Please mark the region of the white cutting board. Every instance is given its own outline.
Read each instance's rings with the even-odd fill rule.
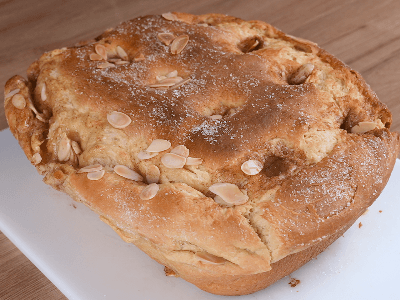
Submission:
[[[269,288],[251,295],[236,297],[227,297],[211,295],[178,278],[165,277],[162,266],[152,260],[134,246],[123,242],[115,232],[100,220],[94,212],[63,194],[42,183],[42,178],[27,159],[8,129],[0,133],[0,229],[66,296],[70,299],[119,299],[173,300],[224,299],[245,300],[252,299],[308,299],[340,300],[353,299],[399,299],[400,261],[400,163],[398,159],[388,185],[372,207],[349,230],[323,253],[303,267],[290,275],[302,282],[293,289],[288,283],[291,279],[287,276]],[[360,221],[364,226],[358,227]]]

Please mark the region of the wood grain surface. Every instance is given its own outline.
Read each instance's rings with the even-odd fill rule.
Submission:
[[[28,66],[44,52],[66,46],[71,46],[80,41],[94,37],[123,21],[142,15],[151,14],[159,14],[170,11],[181,11],[196,14],[211,13],[209,12],[228,14],[248,20],[255,19],[265,21],[292,35],[312,40],[361,73],[381,100],[388,105],[393,115],[392,129],[400,131],[400,4],[399,0],[338,0],[334,1],[318,0],[253,0],[239,1],[227,0],[211,1],[187,0],[161,1],[133,0],[93,1],[71,0],[67,1],[45,0],[36,1],[20,0],[0,0],[0,100],[0,129],[7,128],[3,107],[4,84],[12,75],[19,74],[24,76]],[[66,299],[64,295],[0,232],[0,299]]]

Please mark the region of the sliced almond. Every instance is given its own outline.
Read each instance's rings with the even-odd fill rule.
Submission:
[[[91,172],[87,173],[87,178],[90,180],[97,180],[101,179],[104,175],[105,174],[105,170],[99,170],[101,171]]]
[[[203,160],[200,158],[187,157],[186,161],[186,165],[198,165],[202,164]]]
[[[167,74],[166,73],[166,78],[178,77],[176,76],[178,76],[178,72],[179,71],[176,70],[172,71]]]
[[[151,87],[155,88],[158,87],[168,87],[173,86],[178,83],[180,83],[183,79],[180,77],[170,77],[172,78],[167,78],[159,80],[157,83],[148,86]]]
[[[241,169],[245,174],[250,175],[255,175],[259,173],[263,169],[263,165],[260,161],[256,160],[248,160],[241,165]]]
[[[163,80],[167,78],[165,75],[159,75],[155,77],[157,78],[156,79],[158,82]]]
[[[15,94],[12,98],[12,103],[14,106],[15,107],[19,109],[24,109],[26,106],[26,101],[24,97],[20,94]]]
[[[138,158],[138,159],[142,160],[146,160],[156,156],[160,153],[158,152],[150,152],[143,150],[145,151],[140,151],[137,156]]]
[[[77,173],[85,173],[101,171],[103,168],[103,166],[99,164],[93,164],[95,165],[91,165],[81,168],[80,171],[79,169]]]
[[[9,98],[20,92],[20,89],[15,89],[9,92],[9,93],[5,95],[5,98]]]
[[[181,35],[174,39],[171,44],[171,49],[170,49],[172,54],[178,54],[184,49],[187,44],[189,40],[189,36],[187,35]]]
[[[28,106],[34,113],[36,117],[36,118],[42,122],[46,122],[46,121],[42,116],[37,110],[29,98],[28,100]]]
[[[166,12],[168,13],[163,13],[162,16],[164,19],[172,21],[178,20],[178,17],[172,13],[170,12]]]
[[[82,153],[82,151],[79,145],[76,141],[71,141],[71,146],[74,152],[74,153],[78,155]]]
[[[126,61],[127,60],[129,59],[127,54],[123,48],[119,46],[117,46],[116,49],[118,56],[122,58],[122,59]]]
[[[171,150],[170,153],[171,153],[182,156],[183,157],[187,158],[189,155],[189,149],[183,145],[180,145],[176,147]]]
[[[127,115],[123,113],[115,111],[114,111],[107,115],[107,119],[108,121],[113,127],[121,129],[127,127],[132,122],[131,118]]]
[[[47,100],[46,89],[46,85],[47,84],[43,83],[41,91],[41,97],[42,101],[46,101]]]
[[[71,148],[69,157],[69,161],[70,161],[74,164],[78,164],[78,157],[72,148],[71,146]]]
[[[97,44],[95,47],[95,49],[96,53],[100,56],[105,60],[107,60],[107,50],[105,46],[100,44]]]
[[[114,63],[122,61],[121,58],[112,58],[108,59],[108,61]]]
[[[116,64],[114,65],[122,65],[129,64],[129,61],[119,61],[114,63]]]
[[[170,87],[170,89],[174,89],[179,87],[188,82],[192,79],[190,78],[186,78],[188,79],[185,79]]]
[[[60,141],[59,145],[58,146],[58,160],[61,161],[65,161],[69,160],[70,153],[71,149],[71,145],[70,140],[67,136],[68,135],[64,134]]]
[[[162,156],[161,161],[165,167],[170,168],[183,168],[183,167],[186,163],[186,158],[182,156],[171,153],[167,153]]]
[[[159,190],[159,185],[156,183],[151,183],[142,190],[139,196],[142,200],[147,200],[151,199],[156,195]]]
[[[357,126],[356,124],[351,130],[352,133],[364,133],[374,129],[377,128],[377,124],[373,122],[359,122]]]
[[[293,84],[300,84],[304,83],[311,74],[313,71],[315,67],[314,65],[310,63],[306,63],[298,68],[298,70],[294,73],[290,79],[290,83]]]
[[[123,165],[116,165],[114,168],[114,172],[123,177],[131,180],[138,181],[143,181],[143,177],[141,175],[127,167]]]
[[[235,205],[225,202],[220,196],[216,195],[214,198],[214,201],[220,205],[224,207],[232,207]]]
[[[245,203],[249,200],[248,196],[243,193],[235,184],[227,183],[216,183],[209,187],[209,190],[219,196],[226,202],[230,204],[236,205],[240,205]]]
[[[222,119],[222,115],[211,115],[210,118],[211,119],[215,120]]]
[[[96,53],[91,53],[89,56],[90,60],[95,61],[100,61],[105,59],[100,55]]]
[[[173,34],[169,33],[160,33],[156,36],[158,36],[158,39],[166,45],[167,45],[167,46],[171,44],[171,43],[175,38],[175,36]]]
[[[198,252],[195,254],[200,261],[204,263],[210,264],[219,265],[223,264],[227,262],[227,260],[221,257],[217,256],[214,255],[207,252]]]
[[[140,61],[146,60],[145,59],[145,57],[143,53],[142,53],[138,54],[138,55],[134,57],[134,61],[137,61],[135,62]]]
[[[42,160],[42,158],[40,154],[38,153],[34,153],[36,154],[33,154],[32,158],[33,162],[35,165],[39,164]]]
[[[170,148],[171,147],[171,143],[167,140],[161,139],[156,139],[152,141],[152,142],[146,150],[148,152],[161,152],[166,150]]]
[[[104,62],[106,63],[102,63],[96,66],[98,67],[96,68],[100,69],[111,68],[116,67],[115,64],[110,63],[108,62]]]
[[[148,184],[154,183],[158,183],[160,179],[160,172],[159,168],[155,165],[151,165],[147,168],[146,173],[146,180]]]

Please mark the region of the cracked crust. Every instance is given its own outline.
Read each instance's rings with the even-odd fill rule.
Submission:
[[[286,35],[266,23],[213,14],[198,16],[174,12],[176,20],[171,21],[159,16],[142,17],[123,23],[90,42],[46,53],[28,69],[28,81],[16,75],[6,83],[5,94],[17,89],[30,105],[20,110],[12,105],[12,97],[5,98],[5,109],[10,128],[31,161],[45,177],[44,181],[90,207],[127,242],[133,243],[177,275],[209,292],[226,295],[248,294],[266,287],[299,267],[322,251],[353,223],[379,195],[388,180],[400,147],[398,134],[390,132],[391,114],[357,73],[313,43]],[[146,149],[153,139],[167,139],[173,146],[184,145],[190,150],[190,157],[202,158],[202,164],[178,169],[167,168],[160,161],[160,155],[142,161],[137,154]],[[144,201],[139,195],[147,183],[124,179],[112,171],[115,165],[124,165],[145,176],[148,169],[155,165],[160,169],[159,190],[155,197]],[[236,184],[250,198],[246,204],[229,207],[217,203],[208,188],[219,181]],[[130,62],[107,68],[98,68],[104,61],[90,60],[97,44],[105,45],[111,57],[121,54]],[[176,70],[185,83],[173,89],[151,88],[158,78]],[[189,40],[177,54],[172,54],[170,47],[158,38],[159,33],[189,36]],[[107,122],[107,115],[113,111],[124,112],[133,122],[124,128],[114,128]],[[100,180],[92,181],[78,169],[93,164],[101,164],[106,172]],[[79,153],[60,162],[60,143],[64,137],[74,142]],[[252,158],[264,165],[260,173],[250,176],[241,171],[242,163]],[[374,130],[358,134],[350,133],[359,122],[371,122],[377,124]],[[205,253],[219,263],[205,263],[200,257]],[[299,75],[299,70],[306,64],[311,67]]]

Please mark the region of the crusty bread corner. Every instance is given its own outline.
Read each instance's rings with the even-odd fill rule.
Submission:
[[[133,243],[172,272],[208,292],[225,295],[243,295],[262,289],[293,271],[317,255],[342,234],[375,200],[386,185],[400,148],[399,135],[390,131],[391,115],[359,74],[313,43],[286,35],[268,24],[258,21],[245,21],[232,17],[215,14],[197,16],[179,13],[142,17],[123,23],[92,41],[46,53],[28,69],[28,80],[16,75],[6,83],[5,94],[18,90],[28,104],[23,109],[15,107],[11,96],[5,98],[5,110],[10,129],[29,159],[44,176],[45,182],[91,208],[127,242]],[[171,141],[172,146],[185,145],[193,156],[203,159],[202,165],[171,169],[160,163],[160,155],[146,160],[138,160],[138,153],[146,149],[155,138]],[[128,180],[113,172],[114,165],[124,165],[145,176],[150,166],[155,165],[160,171],[159,190],[153,198],[144,200],[139,196],[148,182]],[[245,204],[233,206],[217,203],[208,188],[219,181],[236,184],[249,199]],[[122,55],[118,46],[126,52],[129,64],[107,68],[99,67],[99,61],[89,59],[97,44],[106,45],[111,57]],[[183,51],[171,56],[170,47],[156,39],[159,32],[171,32],[176,36],[187,34],[190,40]],[[152,88],[155,78],[175,70],[188,81],[174,90]],[[107,114],[113,111],[122,111],[132,119],[132,124],[123,129],[115,128],[107,122]],[[79,145],[81,153],[60,162],[60,144],[63,137]],[[97,163],[104,167],[105,175],[98,181],[89,180],[86,173],[77,173],[80,168]],[[252,176],[244,174],[241,169],[242,162],[255,158],[265,166],[259,174]],[[300,84],[293,79],[305,64],[313,65],[313,69]],[[351,130],[361,122],[375,124],[372,130],[353,134]]]

